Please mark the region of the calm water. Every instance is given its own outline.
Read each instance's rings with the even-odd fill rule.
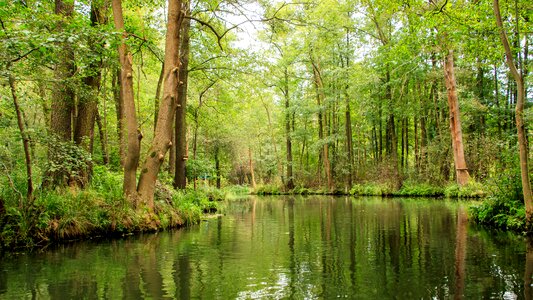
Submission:
[[[464,223],[464,209],[459,204],[442,200],[410,199],[303,197],[260,197],[228,202],[225,216],[208,220],[197,226],[171,232],[132,237],[120,240],[78,243],[43,252],[6,257],[0,259],[0,299],[162,299],[167,298],[240,299],[263,298],[326,299],[339,298],[362,299],[448,299],[463,295],[463,299],[530,299],[530,280],[524,285],[524,280],[533,269],[533,250],[527,255],[527,244],[522,238],[506,234],[494,235]]]

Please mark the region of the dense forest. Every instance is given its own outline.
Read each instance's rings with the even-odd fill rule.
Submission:
[[[216,189],[244,190],[243,185],[258,193],[311,193],[431,196],[490,196],[471,210],[476,221],[524,231],[533,213],[531,187],[530,144],[532,111],[529,64],[532,33],[533,3],[525,0],[478,1],[308,0],[293,2],[253,0],[142,1],[132,0],[96,0],[16,1],[0,1],[0,171],[0,244],[9,245],[73,237],[93,231],[123,231],[170,227],[193,221],[201,211],[213,210]]]

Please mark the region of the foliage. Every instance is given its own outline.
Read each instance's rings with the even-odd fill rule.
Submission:
[[[525,233],[531,233],[533,228],[527,227],[527,223],[521,187],[521,181],[518,163],[517,159],[505,151],[500,154],[502,161],[507,164],[506,168],[500,168],[501,172],[491,180],[490,184],[491,194],[487,199],[480,203],[470,207],[470,213],[474,222],[495,228],[504,229]]]
[[[369,196],[379,196],[392,195],[393,191],[392,187],[389,186],[385,184],[373,183],[367,183],[365,184],[358,184],[354,185],[350,191],[351,196],[352,195]]]
[[[531,228],[526,228],[526,221],[525,208],[523,202],[515,199],[507,199],[495,196],[493,196],[488,198],[481,203],[470,207],[469,211],[473,221],[479,224],[486,225],[497,228],[522,232],[527,232],[531,230]]]
[[[217,211],[221,208],[219,201],[224,199],[224,195],[221,191],[214,189],[176,191],[171,187],[159,184],[155,212],[155,216],[141,207],[134,208],[129,202],[124,200],[121,187],[122,181],[121,174],[110,170],[102,166],[95,166],[94,171],[94,177],[89,188],[82,190],[67,188],[59,188],[51,190],[42,190],[37,193],[34,205],[28,208],[20,205],[13,197],[13,190],[8,188],[1,188],[0,199],[4,199],[5,214],[0,214],[0,223],[4,225],[0,231],[0,247],[17,246],[31,247],[36,246],[42,246],[53,241],[66,241],[90,236],[107,235],[118,235],[141,231],[151,231],[198,223],[203,213],[211,213]],[[171,195],[163,198],[162,195]],[[16,180],[18,184],[23,181]]]
[[[486,187],[482,184],[472,180],[467,183],[469,184],[462,187],[456,184],[451,184],[447,186],[444,190],[444,195],[449,198],[478,198],[486,196]]]
[[[260,195],[279,195],[283,194],[283,192],[281,188],[277,185],[273,184],[269,184],[265,185],[262,185],[257,187],[254,191],[255,194]]]

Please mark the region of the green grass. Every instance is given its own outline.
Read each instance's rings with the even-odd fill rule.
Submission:
[[[5,208],[5,213],[0,216],[0,247],[30,247],[44,245],[52,242],[65,241],[95,236],[119,235],[136,232],[160,230],[198,223],[204,213],[213,213],[221,210],[222,206],[220,201],[225,198],[225,192],[212,188],[205,188],[194,190],[176,191],[170,186],[158,182],[156,188],[155,205],[153,213],[144,207],[135,207],[122,196],[122,174],[111,171],[104,167],[96,166],[91,184],[87,189],[81,190],[66,188],[50,190],[38,190],[35,195],[35,199],[31,206],[27,204],[23,198],[11,189],[5,188],[0,189],[0,198]]]

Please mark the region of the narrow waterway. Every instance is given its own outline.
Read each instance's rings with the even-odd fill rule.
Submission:
[[[527,243],[523,238],[510,234],[498,234],[474,227],[466,222],[466,213],[463,204],[448,200],[360,198],[311,196],[307,197],[255,197],[227,202],[224,216],[207,220],[196,226],[175,231],[137,236],[117,240],[79,242],[35,253],[3,256],[0,260],[0,299],[258,299],[329,299],[338,298],[361,299],[475,299],[485,298],[506,299],[530,299],[533,250],[527,256]]]

